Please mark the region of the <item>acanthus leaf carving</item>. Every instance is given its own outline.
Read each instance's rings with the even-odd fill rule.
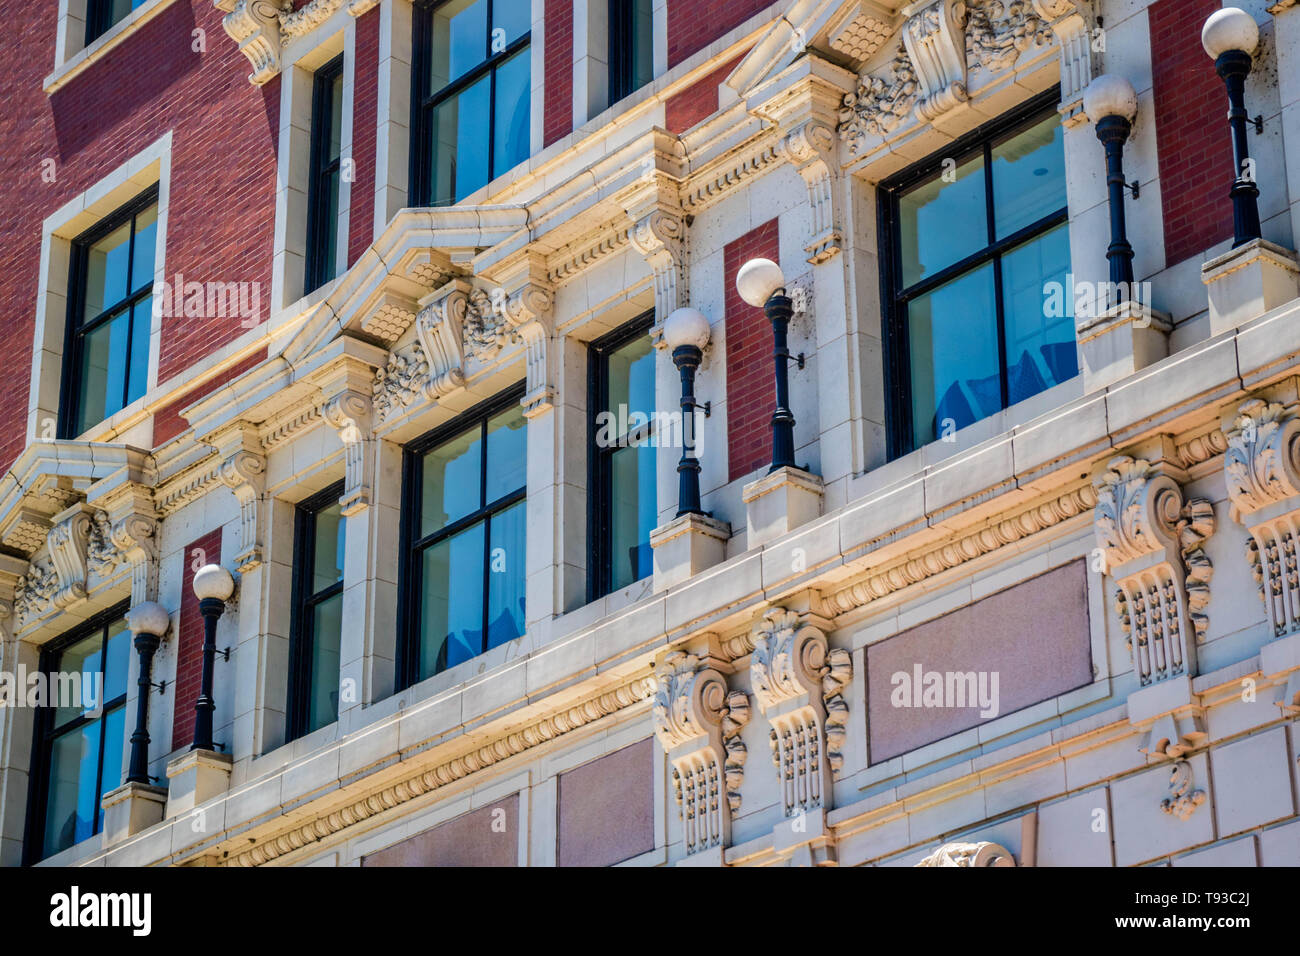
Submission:
[[[1054,37],[1048,24],[1039,14],[1041,7],[1030,0],[969,0],[969,20],[966,35],[968,56],[982,67],[994,72],[1010,69],[1022,53],[1033,46],[1050,45]]]
[[[372,387],[373,407],[380,421],[385,421],[394,416],[398,415],[418,398],[429,377],[429,364],[424,351],[419,343],[414,343],[409,350],[391,352],[384,367],[377,370]]]
[[[88,557],[87,553],[92,525],[92,509],[84,505],[77,505],[57,518],[47,537],[49,554],[58,578],[58,587],[53,596],[54,607],[64,609],[87,598]]]
[[[1265,602],[1273,636],[1278,637],[1300,629],[1300,572],[1296,551],[1300,536],[1300,418],[1295,407],[1253,398],[1241,404],[1236,415],[1222,427],[1227,443],[1223,461],[1225,483],[1232,506],[1232,516],[1250,532],[1244,551],[1261,599]]]
[[[505,345],[511,329],[506,320],[504,290],[494,290],[493,297],[480,288],[472,288],[468,294],[463,321],[463,337],[465,354],[480,359],[488,359]]]
[[[226,14],[223,18],[223,26],[228,35],[238,43],[240,51],[247,57],[253,68],[248,80],[255,85],[263,85],[279,74],[281,67],[281,17],[293,12],[289,0],[215,0],[215,6]]]
[[[932,853],[916,864],[916,867],[987,867],[1010,868],[1016,865],[1013,855],[1001,845],[985,841],[973,843],[955,842],[942,845]]]
[[[465,282],[456,280],[422,301],[422,306],[416,318],[416,332],[427,363],[424,393],[430,400],[437,400],[464,384],[465,343],[463,337],[463,328],[469,301]]]
[[[844,649],[830,649],[824,632],[798,614],[781,607],[771,607],[754,626],[750,671],[752,688],[771,727],[769,737],[773,763],[778,772],[785,816],[831,807],[830,783],[841,766],[848,711],[841,692],[851,678],[851,657]]]
[[[1160,467],[1144,459],[1122,455],[1114,457],[1094,481],[1098,498],[1093,519],[1096,539],[1117,586],[1116,610],[1142,686],[1179,675],[1194,675],[1196,644],[1203,639],[1208,628],[1209,583],[1214,570],[1201,545],[1216,530],[1212,504],[1202,498],[1185,501],[1180,485]]]
[[[13,607],[17,622],[17,628],[20,629],[45,612],[52,602],[59,585],[58,578],[53,564],[46,560],[40,559],[31,562],[26,573],[19,576],[14,589]]]
[[[725,846],[730,842],[730,822],[740,806],[746,750],[740,734],[750,715],[748,698],[742,691],[728,691],[725,677],[715,669],[702,665],[698,656],[681,651],[671,651],[658,663],[652,709],[655,732],[671,763],[674,796],[679,809],[687,855]]]

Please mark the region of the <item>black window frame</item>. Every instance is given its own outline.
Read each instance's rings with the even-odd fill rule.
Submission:
[[[419,666],[422,614],[420,591],[423,552],[433,545],[526,499],[528,483],[496,499],[426,535],[420,535],[423,484],[422,466],[425,453],[479,425],[483,441],[482,448],[486,454],[486,427],[491,418],[519,404],[525,393],[525,383],[520,381],[408,443],[403,449],[400,533],[398,617],[399,623],[395,683],[396,690],[401,691],[420,681]],[[483,577],[482,648],[477,656],[487,652],[490,552],[485,538]],[[480,463],[480,503],[486,495],[486,455]]]
[[[84,338],[91,332],[125,312],[129,314],[139,302],[153,295],[154,273],[147,277],[147,283],[132,289],[137,230],[134,221],[139,214],[159,201],[159,184],[154,184],[73,239],[70,251],[68,308],[66,316],[57,435],[59,439],[74,439],[81,433],[73,431],[80,412],[78,405],[79,379]],[[94,243],[127,222],[131,223],[128,257],[128,289],[124,297],[104,307],[97,315],[88,321],[82,319],[85,306],[89,251]],[[134,323],[128,318],[127,356],[128,370],[124,378],[123,409],[130,404],[129,393],[131,383],[129,367],[134,345]],[[155,244],[155,273],[157,266],[157,248]]]
[[[309,294],[333,279],[337,275],[338,217],[331,222],[328,213],[330,195],[324,184],[328,176],[341,169],[342,155],[335,159],[327,159],[328,145],[333,135],[332,86],[343,74],[345,56],[341,53],[314,71],[310,136],[311,142],[309,168],[306,258],[304,266],[304,294]],[[341,183],[336,187],[341,192]]]
[[[998,339],[1001,408],[1008,409],[1009,387],[1006,354],[1006,321],[1001,258],[1008,252],[1069,220],[1068,204],[998,240],[994,213],[992,148],[994,143],[1027,129],[1056,113],[1060,92],[1056,86],[970,132],[953,143],[882,182],[877,186],[877,225],[879,238],[882,339],[885,354],[884,383],[887,420],[886,436],[888,461],[915,451],[912,412],[911,370],[906,303],[990,261],[994,268],[994,297]],[[899,240],[899,198],[910,188],[934,176],[949,159],[959,166],[976,155],[983,155],[985,208],[989,242],[981,249],[906,287],[903,283]]]
[[[122,695],[101,703],[99,718],[90,718],[83,714],[58,727],[54,725],[57,708],[53,704],[53,688],[47,676],[56,669],[59,657],[70,647],[99,631],[101,635],[100,658],[102,674],[108,626],[126,617],[131,603],[127,599],[95,615],[75,628],[44,644],[39,651],[39,669],[47,678],[47,698],[44,706],[38,708],[33,720],[32,757],[28,787],[28,799],[23,846],[24,865],[33,865],[47,858],[44,852],[45,834],[48,810],[49,778],[54,740],[95,720],[101,723],[97,769],[97,792],[92,836],[101,833],[99,819],[103,794],[104,749],[107,735],[102,732],[110,711],[125,707],[130,691],[130,659]],[[124,747],[132,728],[125,723],[130,713],[124,713],[124,738],[117,744]],[[127,770],[124,753],[121,770]]]
[[[588,350],[588,541],[587,593],[589,602],[604,596],[613,591],[612,458],[615,451],[636,441],[649,440],[653,433],[654,419],[652,414],[649,422],[625,435],[627,442],[604,448],[598,447],[595,440],[598,433],[597,416],[608,408],[609,396],[608,359],[615,351],[637,338],[649,334],[654,322],[654,314],[651,310],[590,343]]]
[[[342,593],[346,584],[343,578],[316,592],[307,591],[315,572],[316,518],[320,512],[339,502],[344,490],[344,481],[339,481],[305,499],[295,507],[294,558],[291,590],[290,659],[287,711],[286,743],[299,738],[307,733],[312,676],[311,671],[311,655],[314,639],[312,613],[317,605]],[[346,534],[345,522],[341,533]]]
[[[488,183],[492,182],[495,157],[496,69],[531,43],[531,27],[498,53],[491,53],[491,42],[494,0],[487,0],[487,29],[485,37],[488,58],[438,90],[429,90],[433,18],[436,9],[451,0],[415,0],[412,19],[413,29],[410,164],[408,201],[411,208],[434,205],[432,192],[435,157],[429,143],[430,116],[439,104],[457,94],[490,72],[489,113],[486,123]],[[529,95],[532,91],[532,78],[530,69]]]
[[[636,48],[639,37],[635,28],[635,0],[607,0],[608,20],[608,104],[613,105],[643,86],[648,80],[638,82],[636,75]],[[653,48],[653,26],[648,40]]]

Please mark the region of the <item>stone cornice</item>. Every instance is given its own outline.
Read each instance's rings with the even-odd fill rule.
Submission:
[[[654,694],[655,680],[644,676],[618,685],[544,717],[532,719],[520,726],[479,740],[472,748],[451,756],[447,755],[463,744],[463,738],[410,759],[415,766],[407,773],[363,794],[350,794],[346,802],[323,806],[320,814],[309,821],[262,837],[239,834],[240,851],[229,856],[224,862],[228,866],[258,866],[339,834],[424,795],[613,715],[643,708]]]

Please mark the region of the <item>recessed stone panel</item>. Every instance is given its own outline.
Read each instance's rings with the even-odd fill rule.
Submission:
[[[866,647],[870,760],[873,765],[1086,685],[1093,680],[1085,562],[1081,560],[1060,567]]]
[[[639,855],[654,848],[654,744],[648,738],[560,775],[558,786],[558,862],[560,866],[608,866]]]
[[[519,795],[514,794],[498,802],[464,814],[422,832],[408,839],[362,858],[362,867],[429,866],[456,867],[489,867],[514,866],[518,865],[519,827]]]

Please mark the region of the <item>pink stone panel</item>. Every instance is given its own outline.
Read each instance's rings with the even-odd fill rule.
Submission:
[[[1085,563],[1080,559],[866,647],[869,759],[875,764],[1090,683],[1093,679]],[[906,701],[901,687],[925,689],[929,673],[942,675],[945,693],[941,701],[923,694]],[[984,699],[995,701],[996,707],[981,708],[976,702],[982,688]],[[955,676],[973,674],[975,682]]]
[[[519,830],[519,795],[513,794],[503,800],[459,816],[408,839],[362,858],[362,867],[508,867],[518,865]]]
[[[562,774],[558,781],[558,862],[560,866],[609,866],[654,849],[654,807],[653,803],[654,747],[652,740],[648,738]]]

